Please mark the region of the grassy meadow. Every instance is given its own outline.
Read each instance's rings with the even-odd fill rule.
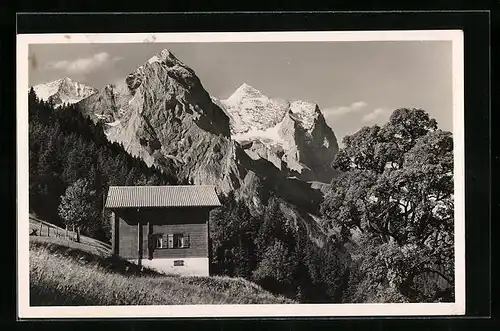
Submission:
[[[184,277],[172,275],[164,275],[148,269],[140,270],[138,266],[113,256],[104,250],[88,243],[77,243],[69,240],[53,237],[30,236],[30,306],[138,305],[178,305],[201,304],[272,304],[295,303],[288,299],[271,294],[255,284],[240,278],[218,277]]]

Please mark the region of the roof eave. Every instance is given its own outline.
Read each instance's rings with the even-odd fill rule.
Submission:
[[[105,206],[106,209],[118,209],[137,208],[217,208],[223,206],[220,204],[218,205],[200,205],[180,206],[114,206],[116,205],[109,206]]]

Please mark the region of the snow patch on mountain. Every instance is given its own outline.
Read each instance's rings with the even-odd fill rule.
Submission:
[[[159,56],[154,55],[156,56],[151,57],[148,61],[149,64],[156,63],[154,62],[158,62],[160,61],[158,57]]]
[[[244,152],[254,160],[260,157],[272,163],[282,171],[285,167],[293,173],[297,173],[301,179],[330,181],[332,173],[330,165],[338,149],[336,138],[332,130],[327,124],[317,104],[311,102],[298,100],[290,102],[285,100],[269,98],[260,91],[247,84],[243,83],[229,98],[222,100],[212,97],[212,102],[220,106],[230,117],[231,138],[246,147]]]
[[[108,126],[113,127],[118,125],[118,123],[119,125],[121,121],[119,120],[117,120],[111,123],[106,123]]]
[[[275,125],[267,129],[262,130],[254,128],[252,128],[245,132],[236,133],[232,134],[232,139],[240,142],[252,140],[260,140],[264,145],[269,146],[276,145],[280,145],[284,148],[288,148],[289,144],[279,133],[281,126],[285,117],[283,117],[283,120]]]
[[[232,120],[231,130],[233,134],[239,134],[244,133],[250,130],[266,130],[280,122],[289,106],[288,102],[281,102],[277,100],[271,99],[264,95],[259,91],[244,82],[227,100],[220,100],[220,103],[231,116]]]
[[[37,97],[44,101],[52,101],[56,107],[64,104],[74,104],[90,96],[97,92],[97,89],[75,81],[70,78],[66,77],[51,82],[35,85],[33,88]]]
[[[317,112],[317,105],[313,103],[299,100],[291,103],[290,106],[290,110],[292,119],[296,120],[305,130],[311,131],[314,127],[315,122],[320,114],[319,109]]]
[[[52,82],[41,84],[40,84],[33,86],[33,88],[38,98],[44,101],[48,101],[49,97],[57,93],[61,83],[61,80],[57,80]]]

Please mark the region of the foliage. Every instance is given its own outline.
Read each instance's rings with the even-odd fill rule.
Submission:
[[[281,206],[287,203],[271,194],[261,214],[252,216],[243,200],[236,198],[232,193],[227,196],[221,196],[222,207],[211,212],[210,219],[210,231],[213,272],[223,275],[238,276],[254,281],[273,293],[278,293],[302,302],[340,302],[346,284],[341,280],[346,278],[347,270],[341,265],[336,246],[332,243],[327,243],[322,247],[317,246],[308,236],[306,228],[300,224],[296,224],[287,217]]]
[[[210,218],[210,236],[212,244],[213,262],[217,267],[216,273],[232,276],[238,276],[246,278],[250,278],[250,271],[255,268],[256,260],[255,252],[256,248],[254,243],[257,223],[242,200],[238,201],[234,198],[234,193],[230,193],[228,197],[221,197],[221,202],[223,206],[213,211]]]
[[[78,230],[87,228],[91,224],[92,220],[99,218],[96,207],[96,191],[91,189],[89,180],[84,179],[80,179],[67,188],[65,194],[61,198],[61,203],[59,206],[58,211],[61,218],[67,226],[71,225],[76,226]],[[77,240],[79,242],[79,236]]]
[[[329,220],[325,226],[341,226],[346,241],[353,230],[361,233],[359,270],[368,288],[363,287],[365,293],[378,289],[372,287],[386,286],[399,295],[399,300],[418,301],[434,301],[443,299],[444,294],[427,290],[430,284],[417,285],[414,280],[423,275],[435,274],[445,282],[447,291],[453,291],[453,141],[451,133],[437,129],[437,122],[420,109],[397,109],[385,126],[365,127],[343,140],[345,147],[338,153],[333,166],[343,172],[334,179],[321,207],[322,214]]]
[[[280,241],[275,241],[264,253],[258,267],[254,272],[254,278],[259,279],[272,278],[278,282],[290,282],[293,278],[293,267],[291,266],[293,263],[287,247]]]

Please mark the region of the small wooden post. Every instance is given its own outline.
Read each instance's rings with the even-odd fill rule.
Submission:
[[[65,229],[65,238],[67,241],[68,237],[68,224],[66,224]]]
[[[140,231],[141,227],[140,221],[138,219],[137,226],[137,240],[138,258],[138,264],[140,267],[142,263],[141,258],[141,235]]]
[[[80,226],[78,226],[76,232],[76,241],[79,242],[81,241],[80,236]]]
[[[43,227],[42,229],[43,224],[40,220],[40,236],[42,236],[42,231]]]
[[[112,253],[115,254],[116,254],[116,232],[115,219],[115,215],[113,211],[111,211],[110,214],[111,232]]]
[[[147,243],[148,259],[151,260],[152,258],[153,253],[152,252],[152,245],[151,241],[153,240],[152,238],[151,229],[151,225],[149,220],[148,219],[147,226]]]
[[[50,226],[47,226],[47,236],[50,237]]]

